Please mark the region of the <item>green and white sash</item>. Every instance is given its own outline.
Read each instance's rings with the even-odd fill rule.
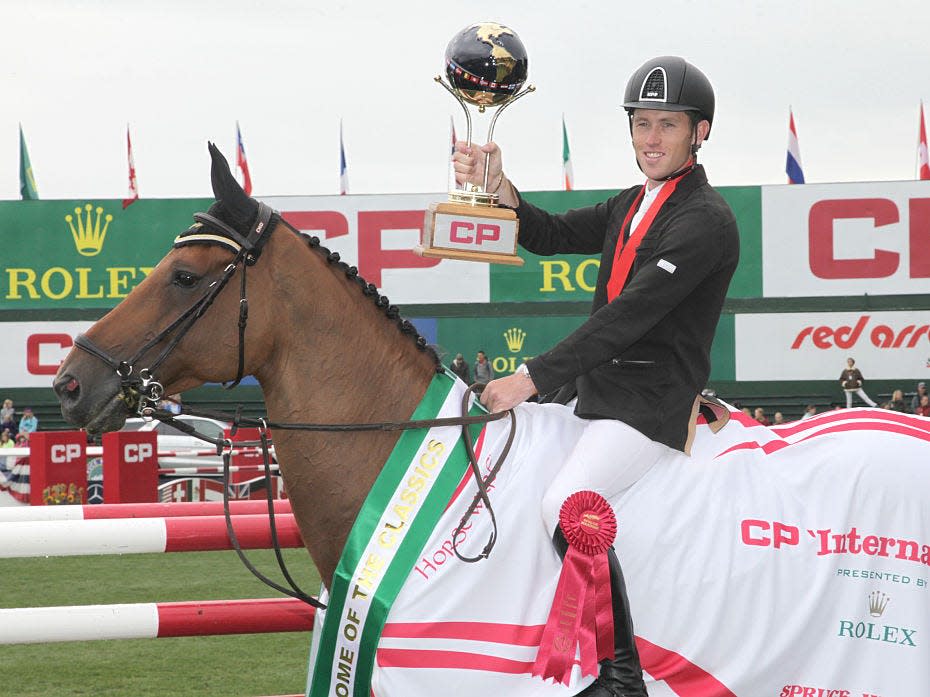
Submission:
[[[307,697],[368,697],[376,650],[390,608],[409,575],[467,468],[467,460],[459,426],[447,426],[404,431],[365,501],[351,530],[335,573],[322,628],[314,638]],[[460,416],[464,386],[447,373],[435,377],[413,415],[413,420]],[[471,413],[480,413],[479,407],[473,407]]]

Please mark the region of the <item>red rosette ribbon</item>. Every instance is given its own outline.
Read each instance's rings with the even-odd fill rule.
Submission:
[[[560,510],[559,524],[569,544],[563,564],[552,606],[540,642],[539,650],[531,674],[547,679],[552,678],[566,686],[569,682],[578,645],[582,675],[598,675],[598,661],[614,657],[613,616],[607,551],[615,540],[617,529],[616,517],[606,499],[594,491],[575,492],[564,502]]]

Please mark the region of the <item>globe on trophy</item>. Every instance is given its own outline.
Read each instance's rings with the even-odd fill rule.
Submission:
[[[468,145],[472,145],[472,119],[469,105],[476,107],[479,114],[484,114],[490,107],[496,107],[488,129],[487,142],[492,140],[495,125],[503,109],[536,89],[531,85],[524,88],[528,72],[528,62],[525,48],[516,33],[506,26],[492,22],[483,22],[466,27],[450,41],[445,51],[445,82],[441,75],[434,79],[459,101],[465,113]],[[486,159],[482,186],[472,185],[449,192],[447,201],[431,204],[426,212],[420,243],[413,251],[424,256],[516,265],[523,265],[523,260],[516,254],[518,225],[516,214],[512,209],[498,206],[500,181],[488,183],[489,163]]]

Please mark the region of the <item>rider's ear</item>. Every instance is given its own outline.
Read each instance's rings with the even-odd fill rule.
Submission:
[[[247,226],[254,217],[257,210],[257,204],[244,191],[231,172],[228,162],[222,153],[212,142],[208,142],[208,147],[212,162],[211,173],[211,178],[214,196],[232,216],[235,221],[243,221]]]

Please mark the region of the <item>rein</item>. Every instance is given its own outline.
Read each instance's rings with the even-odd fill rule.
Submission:
[[[278,540],[272,493],[268,429],[320,432],[387,432],[446,426],[460,426],[470,468],[475,478],[478,491],[453,533],[453,550],[460,560],[471,563],[488,557],[497,540],[497,523],[488,492],[509,452],[515,436],[516,418],[513,410],[474,416],[468,415],[470,397],[483,391],[483,385],[478,384],[468,387],[462,398],[462,417],[348,424],[286,423],[240,417],[241,405],[232,419],[227,413],[204,410],[186,410],[186,414],[223,419],[232,423],[231,436],[243,425],[260,428],[260,441],[236,441],[239,447],[261,447],[262,451],[271,536],[278,565],[290,589],[278,584],[265,576],[250,562],[241,548],[233,526],[230,511],[230,471],[233,442],[227,438],[217,439],[198,432],[193,426],[175,419],[175,415],[156,408],[165,393],[154,373],[208,309],[242,264],[238,325],[238,364],[236,377],[232,382],[223,384],[224,389],[231,389],[240,383],[244,373],[245,333],[248,317],[248,303],[246,295],[246,269],[256,263],[273,227],[270,223],[276,212],[260,201],[257,218],[248,235],[243,236],[221,220],[204,213],[194,214],[195,224],[175,240],[175,247],[196,243],[217,244],[229,248],[237,256],[224,269],[221,276],[209,285],[207,292],[164,329],[147,342],[128,360],[117,360],[82,334],[75,338],[75,346],[97,358],[114,370],[120,379],[120,396],[129,410],[146,419],[157,419],[183,432],[215,445],[223,459],[224,475],[224,512],[228,536],[237,554],[249,571],[265,584],[284,594],[321,609],[327,606],[301,590],[288,572]],[[508,439],[487,477],[482,477],[475,453],[469,427],[498,420],[509,414],[511,421]],[[457,546],[458,535],[481,503],[487,507],[492,523],[492,530],[484,549],[474,557],[462,556]],[[134,367],[150,350],[170,337],[167,345],[149,366],[136,372]],[[201,231],[203,224],[221,231],[220,235]],[[278,220],[294,232],[300,234],[279,215]]]

